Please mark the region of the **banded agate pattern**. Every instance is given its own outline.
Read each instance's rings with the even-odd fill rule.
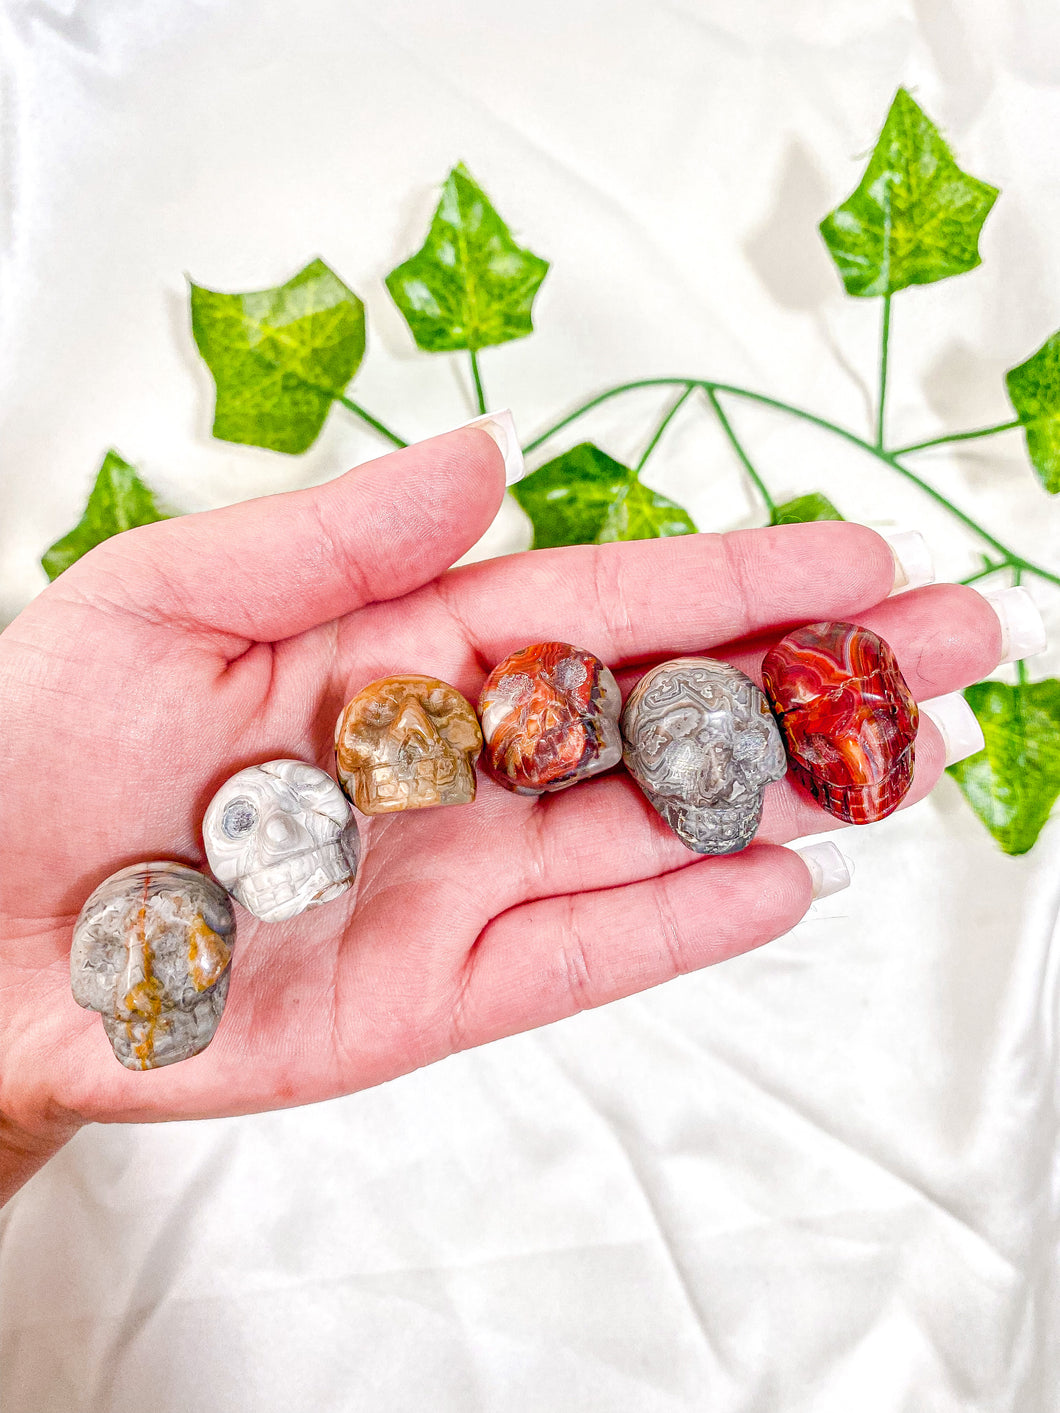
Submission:
[[[617,765],[623,752],[619,727],[621,694],[612,672],[592,653],[564,642],[552,641],[530,645],[510,654],[487,676],[478,704],[485,744],[485,761],[494,777],[513,793],[531,795],[561,790]]]
[[[202,1051],[212,1039],[222,1015],[229,984],[229,964],[234,943],[235,920],[227,894],[213,880],[176,862],[153,862],[124,868],[103,881],[87,900],[75,924],[71,954],[71,986],[77,1004],[99,1012],[116,1057],[126,1069],[147,1070],[181,1061]]]
[[[724,855],[742,850],[751,842],[760,823],[765,787],[785,774],[786,764],[780,732],[760,689],[742,671],[721,660],[689,657],[663,663],[641,679],[628,698],[621,720],[625,764],[652,805],[688,848],[699,854]]]
[[[764,685],[782,730],[792,774],[831,815],[858,825],[883,819],[899,806],[912,781],[919,711],[889,645],[871,630],[844,622],[820,622],[795,629],[770,650],[762,665]]]
[[[283,921],[336,898],[353,885],[360,853],[358,828],[350,806],[331,775],[307,762],[282,758],[245,768],[228,779],[211,801],[203,820],[203,838],[209,864],[217,880],[252,914],[267,922]]]
[[[335,742],[337,774],[344,793],[363,814],[375,815],[419,808],[472,803],[476,792],[475,763],[482,749],[482,734],[473,708],[457,689],[434,677],[410,674],[379,679],[359,691],[346,706],[337,721]]]

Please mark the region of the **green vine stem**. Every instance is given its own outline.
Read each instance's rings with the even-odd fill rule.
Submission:
[[[776,520],[777,508],[767,487],[750,460],[734,431],[717,397],[716,390],[712,387],[707,387],[706,393],[721,427],[749,477],[758,491],[764,503],[771,523]]]
[[[409,444],[387,427],[364,408],[344,395],[335,395],[335,400],[369,425],[398,448],[404,448]]]
[[[1016,661],[1017,680],[1020,688],[1024,687],[1029,683],[1025,660],[1021,658]],[[1023,709],[1022,694],[1018,692],[1016,700],[1016,707],[1021,734],[1025,739],[1025,727],[1023,717]],[[1023,572],[1022,567],[1016,567],[1013,578],[1014,586],[1020,586]]]
[[[657,426],[638,462],[634,472],[639,476],[669,425],[679,410],[695,390],[695,385],[687,385],[682,392],[665,414]]]
[[[879,364],[879,375],[875,448],[878,452],[884,450],[885,405],[887,385],[891,306],[892,293],[888,293],[883,296],[883,304]]]
[[[479,415],[485,414],[488,410],[478,362],[477,351],[469,348],[470,363],[473,379]]]
[[[531,452],[576,420],[607,401],[631,391],[652,387],[701,388],[709,394],[723,394],[745,399],[795,417],[841,438],[871,455],[905,478],[940,505],[1001,556],[1001,561],[995,568],[1021,569],[1060,587],[1060,575],[1027,559],[1007,546],[930,484],[898,460],[898,454],[876,446],[854,432],[800,407],[746,388],[710,380],[685,377],[666,377],[638,380],[618,385],[599,394],[567,415],[527,444],[523,451]]]
[[[993,562],[984,556],[984,564],[982,568],[960,581],[964,585],[970,585],[981,579],[1008,567],[1005,561]]]
[[[937,446],[986,437],[1017,428],[1022,425],[1020,418],[978,429],[942,435],[931,439],[894,449],[892,455],[903,455]]]

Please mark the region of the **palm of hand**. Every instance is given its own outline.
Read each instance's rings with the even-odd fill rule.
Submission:
[[[746,533],[737,552],[716,537],[542,552],[474,566],[437,578],[488,526],[501,495],[499,456],[482,432],[463,432],[388,457],[322,488],[145,528],[101,547],[58,581],[4,635],[0,691],[10,728],[1,847],[5,870],[0,968],[0,1112],[27,1131],[65,1122],[207,1116],[309,1102],[379,1082],[452,1052],[630,992],[761,943],[791,927],[809,905],[809,876],[793,854],[758,843],[743,855],[696,864],[621,773],[540,800],[514,796],[480,774],[476,804],[362,820],[363,861],[355,890],[284,924],[263,924],[240,910],[231,988],[219,1033],[203,1056],[143,1075],[115,1063],[95,1014],[77,1008],[69,992],[69,932],[83,900],[102,878],[125,864],[167,857],[203,867],[199,824],[211,795],[236,768],[266,759],[297,756],[330,770],[334,722],[344,702],[367,681],[396,672],[423,672],[453,683],[473,701],[489,667],[513,648],[547,637],[584,644],[612,663],[657,660],[805,617],[845,617],[886,596],[893,573],[888,549],[872,532],[839,523]],[[997,635],[977,596],[940,588],[929,607],[914,595],[860,615],[918,658],[911,686],[951,691],[994,665]],[[780,840],[828,826],[786,783],[771,798],[762,837]],[[924,642],[945,593],[960,631],[938,668]],[[922,745],[917,792],[930,788],[942,762],[930,734]],[[736,643],[724,655],[752,670],[762,652]],[[750,604],[748,566],[760,571]]]
[[[480,777],[476,806],[360,818],[363,864],[352,892],[284,924],[265,924],[239,908],[233,975],[225,1016],[206,1065],[186,1063],[148,1076],[130,1076],[113,1062],[96,1015],[76,1008],[69,993],[69,933],[82,901],[111,866],[169,857],[203,868],[200,822],[207,802],[224,779],[247,763],[292,756],[333,770],[332,728],[343,703],[362,685],[392,670],[426,670],[466,689],[483,675],[474,648],[432,584],[391,603],[374,605],[276,644],[258,643],[227,665],[210,642],[179,624],[149,622],[103,605],[82,607],[72,638],[90,660],[67,658],[51,666],[33,731],[46,746],[36,763],[34,792],[48,796],[48,849],[27,859],[4,906],[24,937],[12,1027],[12,1063],[51,1073],[63,1103],[87,1118],[189,1116],[312,1101],[358,1088],[440,1057],[461,1044],[460,1011],[473,946],[492,917],[523,899],[537,805]],[[16,660],[11,671],[24,680],[27,668]],[[63,782],[55,798],[44,781]]]

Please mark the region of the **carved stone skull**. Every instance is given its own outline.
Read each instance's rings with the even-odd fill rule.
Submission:
[[[780,732],[762,692],[748,677],[730,664],[707,658],[681,658],[658,666],[642,678],[628,698],[622,718],[625,763],[650,802],[689,848],[701,854],[728,854],[744,849],[754,836],[760,821],[765,785],[784,776],[786,761]]]
[[[75,925],[71,953],[71,985],[77,1004],[101,1013],[105,1030],[118,1060],[128,1069],[143,1070],[165,1066],[197,1054],[209,1044],[220,1020],[228,988],[235,924],[230,901],[218,884],[194,870],[174,862],[156,862],[126,867],[103,881],[87,900]]]
[[[869,629],[845,622],[819,622],[796,629],[772,648],[763,661],[763,680],[784,737],[793,775],[835,817],[857,824],[878,821],[897,809],[912,783],[919,710],[890,646]]]
[[[473,708],[455,688],[435,678],[413,675],[384,678],[365,687],[347,705],[338,720],[336,731],[337,772],[344,791],[362,813],[372,815],[431,806],[469,803],[475,799],[475,764],[482,747],[482,735]]]
[[[622,696],[612,673],[596,655],[563,642],[536,643],[508,655],[488,676],[478,700],[488,766],[497,780],[515,793],[530,795],[562,789],[617,765],[623,753],[618,723]]]
[[[203,820],[203,836],[208,860],[215,877],[246,909],[266,922],[283,921],[337,897],[352,885],[359,860],[360,844],[356,822],[342,793],[328,773],[298,760],[276,760],[244,769],[229,779],[214,796]]]

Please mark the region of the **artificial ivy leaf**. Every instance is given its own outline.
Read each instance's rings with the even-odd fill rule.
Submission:
[[[632,475],[631,470],[607,455],[590,442],[576,446],[533,472],[511,487],[512,493],[534,524],[534,548],[594,543],[616,499],[628,489]]]
[[[973,269],[980,263],[977,237],[999,191],[960,170],[939,131],[904,88],[898,89],[863,177],[853,194],[820,223],[820,230],[849,294],[857,296],[887,295],[911,285],[929,283]]]
[[[533,331],[531,311],[534,298],[550,263],[515,243],[507,226],[463,164],[456,165],[447,178],[423,248],[385,277],[387,288],[408,323],[418,346],[427,351],[476,350],[526,336]]]
[[[684,509],[642,484],[631,469],[618,462],[587,441],[560,455],[513,486],[511,491],[534,524],[534,548],[640,539],[695,533],[696,527]]]
[[[1028,455],[1045,488],[1053,494],[1060,492],[1060,331],[1050,337],[1026,362],[1006,372],[1006,385],[1011,402],[1018,416],[1025,426]]]
[[[217,438],[294,454],[306,451],[319,434],[333,400],[342,393],[360,365],[365,349],[364,304],[321,259],[315,259],[285,284],[266,290],[232,294],[217,293],[191,283],[192,334],[214,378],[217,390],[213,434]]]
[[[1015,686],[991,679],[968,688],[964,694],[980,722],[986,742],[985,750],[948,768],[976,813],[1007,854],[1023,854],[1033,846],[1060,792],[1060,680],[1050,679]]]
[[[603,524],[595,538],[598,543],[656,538],[695,533],[697,528],[685,509],[635,479],[630,483],[609,508]]]
[[[41,563],[51,581],[98,544],[124,530],[170,518],[172,513],[161,510],[151,491],[139,477],[135,469],[121,458],[115,450],[109,450],[104,458],[81,519],[72,531],[54,543],[44,554]]]
[[[771,523],[775,525],[780,525],[821,521],[840,521],[845,519],[831,501],[821,493],[810,493],[777,505]]]

